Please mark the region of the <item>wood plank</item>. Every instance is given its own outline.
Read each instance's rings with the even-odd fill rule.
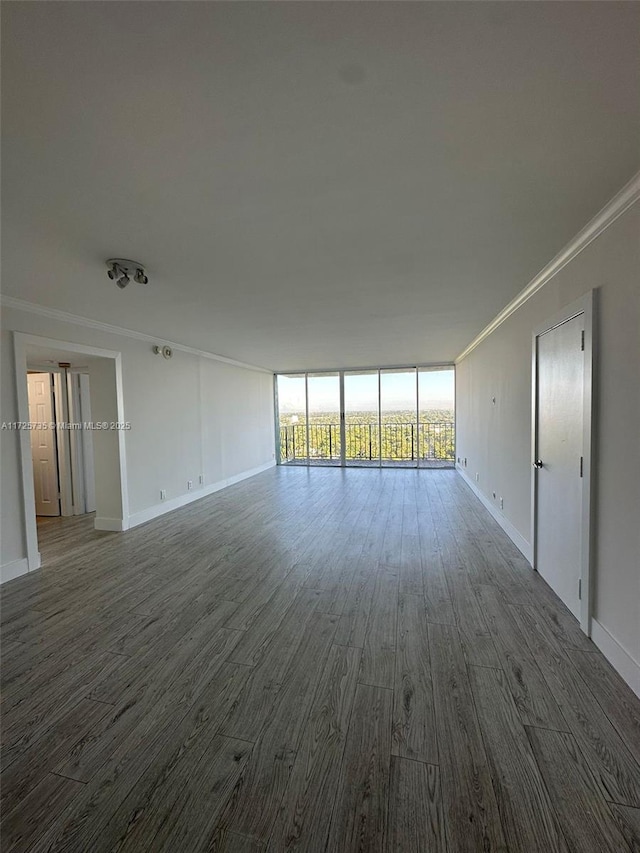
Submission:
[[[329,614],[317,613],[310,622],[308,629],[296,653],[286,679],[240,779],[232,801],[223,818],[223,824],[233,832],[267,842],[279,806],[287,786],[304,725],[308,716],[321,672],[324,668],[338,618]]]
[[[124,701],[144,685],[157,681],[168,681],[196,652],[212,635],[217,633],[237,607],[236,603],[220,599],[213,599],[193,606],[191,617],[184,614],[171,629],[162,634],[148,650],[124,660],[120,667],[97,682],[89,695],[95,699],[115,705]],[[235,631],[236,643],[239,638]]]
[[[67,752],[55,769],[61,775],[88,783],[101,772],[124,741],[132,737],[135,743],[142,741],[152,732],[171,719],[180,719],[212,682],[218,683],[222,694],[229,689],[229,680],[240,689],[250,672],[249,668],[225,665],[225,661],[241,633],[222,628],[189,659],[181,660],[178,667],[166,669],[158,679],[151,679],[139,685],[138,690],[116,706],[106,705],[108,713],[92,731]]]
[[[394,684],[398,587],[398,572],[384,567],[380,567],[377,577],[365,638],[359,679],[361,683],[392,689]]]
[[[566,853],[567,848],[557,822],[543,781],[534,759],[528,739],[509,689],[507,678],[502,671],[480,667],[471,667],[469,671],[472,689],[503,828],[509,851],[531,851],[540,849],[554,853]]]
[[[287,681],[287,676],[295,656],[304,640],[309,624],[321,624],[326,621],[323,613],[321,619],[315,611],[319,594],[317,590],[305,590],[297,598],[285,625],[277,632],[261,660],[248,677],[242,692],[232,706],[219,731],[229,737],[255,742],[268,719],[282,686]]]
[[[252,839],[244,837],[223,828],[218,828],[210,840],[207,849],[208,853],[261,853],[266,849],[263,843]]]
[[[529,646],[562,712],[565,719],[596,779],[605,798],[625,805],[636,806],[640,803],[640,768],[628,751],[626,746],[592,694],[588,689],[545,622],[533,608],[512,606],[513,611]]]
[[[350,586],[345,599],[345,603],[341,617],[336,630],[335,643],[342,645],[363,648],[365,640],[368,622],[375,590],[378,566],[362,558],[358,563]]]
[[[99,773],[85,785],[67,809],[58,814],[34,845],[33,853],[54,849],[90,850],[94,853],[109,850],[131,837],[135,826],[142,826],[147,820],[155,827],[159,812],[154,808],[144,810],[148,801],[158,790],[156,803],[160,804],[167,785],[171,790],[184,786],[184,778],[190,776],[210,744],[226,711],[241,689],[247,668],[225,663],[186,713],[177,718],[161,711],[155,715],[150,713],[126,736],[120,741]],[[182,775],[171,777],[176,767]]]
[[[476,715],[461,642],[456,628],[429,623],[429,634],[435,704],[436,727],[440,760],[442,797],[449,844],[456,853],[483,851],[507,851],[488,764]]]
[[[34,843],[55,816],[74,800],[83,786],[78,782],[61,777],[49,772],[27,795],[19,807],[8,813],[3,813],[2,826],[2,853],[10,853],[10,851],[32,851]]]
[[[233,658],[234,662],[252,666],[258,663],[287,615],[289,608],[293,606],[297,597],[303,591],[304,573],[299,573],[293,580],[283,581],[251,623],[241,616],[240,621],[233,615],[227,624],[237,626],[238,622],[246,625],[244,637],[234,650]],[[320,596],[315,596],[318,601]]]
[[[80,699],[88,695],[99,680],[108,677],[120,667],[124,658],[107,652],[96,652],[88,657],[84,662],[53,684],[50,689],[3,716],[2,741],[2,766],[3,770],[24,753],[53,726],[57,726],[76,705]]]
[[[210,731],[215,728],[215,724],[198,729],[196,720],[168,761],[163,753],[146,771],[106,827],[104,834],[105,843],[100,839],[94,843],[94,850],[111,850],[115,846],[122,853],[151,849],[155,851],[198,850],[208,849],[208,842],[220,815],[250,755],[252,747],[250,743],[217,735],[210,737]]]
[[[446,577],[441,549],[431,517],[420,516],[425,520],[420,526],[420,537],[423,571],[423,581],[428,621],[443,624],[456,625],[456,619],[449,589],[446,581]]]
[[[609,808],[615,819],[619,828],[629,847],[633,853],[640,853],[640,808],[633,808],[616,804],[610,803]]]
[[[418,534],[406,534],[403,529],[399,567],[399,592],[403,594],[424,595],[422,556],[420,538]]]
[[[568,846],[572,853],[581,853],[590,849],[602,853],[619,853],[627,848],[624,837],[613,820],[606,804],[573,736],[563,732],[527,727],[527,733]]]
[[[304,853],[324,853],[339,777],[341,760],[347,735],[348,725],[355,693],[361,653],[359,649],[333,645],[327,661],[282,802],[279,808],[267,849],[271,851],[300,851]]]
[[[575,650],[568,650],[568,655],[589,689],[596,698],[605,713],[614,726],[639,765],[640,765],[640,700],[622,679],[599,651],[588,653]]]
[[[49,772],[54,770],[69,752],[84,742],[101,723],[111,710],[110,706],[87,699],[82,699],[56,724],[51,727],[0,775],[0,803],[3,813],[7,814],[21,802]]]
[[[487,585],[478,585],[475,589],[503,669],[507,677],[510,690],[523,723],[558,730],[569,731],[568,726],[542,674],[512,613],[507,606],[502,594],[496,589]]]
[[[422,596],[400,595],[398,613],[398,646],[396,656],[392,742],[392,754],[433,764],[438,762],[438,752],[436,736],[433,688],[431,676],[430,657],[425,604]]]
[[[469,664],[499,668],[500,662],[483,612],[477,598],[469,576],[466,572],[448,572],[447,580],[460,637],[466,658]]]
[[[439,768],[431,764],[424,764],[394,756],[391,760],[391,777],[389,831],[389,840],[385,849],[391,853],[407,853],[407,851],[429,851],[429,853],[447,853],[444,815],[440,791]]]
[[[343,758],[328,842],[326,849],[343,853],[383,851],[387,831],[390,764],[392,706],[392,692],[386,689],[362,684],[358,684]]]

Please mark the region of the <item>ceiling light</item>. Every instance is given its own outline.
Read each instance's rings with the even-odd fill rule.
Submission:
[[[136,283],[143,284],[147,284],[149,281],[144,265],[139,262],[120,258],[114,258],[106,261],[107,267],[107,274],[110,280],[114,280],[120,289],[124,289],[130,282],[132,277]]]

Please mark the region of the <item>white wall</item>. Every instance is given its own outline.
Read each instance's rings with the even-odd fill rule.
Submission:
[[[94,468],[95,480],[99,487],[96,492],[96,519],[101,529],[109,529],[109,521],[116,522],[123,518],[121,475],[119,459],[119,437],[116,431],[102,430],[92,432],[94,455]],[[116,386],[116,368],[114,359],[93,359],[89,370],[92,419],[96,422],[118,422],[118,412]]]
[[[134,525],[275,464],[272,377],[269,373],[231,365],[177,349],[169,360],[153,353],[151,343],[14,308],[2,308],[1,370],[2,374],[1,417],[4,422],[18,420],[12,334],[13,330],[48,338],[121,352],[125,419],[133,426],[125,435],[129,517],[124,522]],[[18,434],[4,429],[1,433],[1,530],[0,566],[24,564],[26,549]],[[105,420],[95,408],[94,391],[98,378],[91,367],[92,420]],[[96,468],[100,465],[98,443],[104,436],[94,433]],[[16,574],[15,570],[3,571],[3,580]],[[166,502],[160,502],[160,489],[166,489]],[[187,480],[193,481],[193,490],[187,490]],[[198,484],[201,473],[205,483]]]
[[[640,204],[633,205],[457,365],[457,456],[467,459],[466,473],[473,482],[478,472],[480,492],[493,504],[492,491],[504,497],[504,523],[531,544],[531,342],[533,329],[587,291],[596,288],[599,305],[599,343],[596,429],[598,434],[596,466],[597,475],[594,639],[635,689],[640,689],[640,240]]]

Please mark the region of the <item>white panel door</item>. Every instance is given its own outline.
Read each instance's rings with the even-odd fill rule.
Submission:
[[[46,424],[47,428],[32,428],[30,433],[34,480],[36,515],[47,516],[60,516],[60,507],[56,439],[56,430],[48,427],[55,419],[51,386],[51,376],[47,372],[37,374],[28,374],[29,419],[32,425]]]
[[[581,571],[582,460],[583,450],[583,402],[585,367],[582,346],[582,333],[584,329],[584,314],[580,315],[539,336],[537,346],[537,404],[536,505],[536,569],[576,617],[580,618],[579,584]]]

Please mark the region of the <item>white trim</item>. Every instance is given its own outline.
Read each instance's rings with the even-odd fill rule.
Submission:
[[[230,477],[205,486],[197,491],[192,491],[147,508],[129,516],[128,523],[129,528],[133,528],[208,496],[216,492],[275,467],[276,462],[272,460],[264,464]]]
[[[581,315],[584,319],[584,352],[582,434],[583,469],[581,481],[581,523],[580,574],[581,586],[580,609],[580,625],[586,636],[591,636],[591,628],[594,568],[593,563],[593,540],[595,527],[594,512],[595,503],[593,492],[595,478],[591,476],[595,458],[595,439],[593,403],[594,396],[594,372],[595,350],[594,333],[595,293],[593,290],[566,306],[547,321],[534,329],[532,337],[532,379],[531,478],[531,518],[532,564],[537,571],[537,490],[538,472],[533,463],[538,457],[537,420],[538,390],[538,368],[537,363],[538,337]]]
[[[497,507],[494,506],[491,502],[469,477],[460,466],[456,463],[456,469],[459,474],[467,485],[509,537],[531,565],[533,557],[533,551],[531,545]]]
[[[592,632],[591,638],[594,643],[613,667],[640,699],[640,665],[632,656],[610,633],[596,618],[592,616],[591,625]]]
[[[13,331],[16,391],[17,395],[17,421],[22,422],[29,422],[27,379],[27,350],[30,345],[51,348],[57,348],[64,351],[81,353],[115,360],[116,391],[117,401],[117,421],[125,422],[121,353],[115,351]],[[28,430],[20,430],[20,454],[25,533],[28,565],[31,571],[40,567],[40,557],[38,546],[30,434]],[[128,484],[126,466],[126,433],[121,429],[118,433],[119,443],[119,458],[121,481],[121,496],[122,520],[106,519],[105,523],[118,522],[120,531],[128,528]],[[98,529],[114,529],[112,526]]]
[[[307,373],[313,376],[324,373],[336,373],[343,372],[348,373],[369,372],[373,372],[381,370],[419,369],[440,370],[449,370],[455,367],[455,361],[448,361],[444,362],[433,362],[406,364],[407,363],[394,363],[375,366],[336,367],[330,368],[325,367],[311,370],[307,369],[302,369],[280,370],[274,371],[274,376],[283,375],[296,374],[303,375]]]
[[[3,584],[29,572],[29,562],[27,558],[23,558],[2,565],[0,568],[0,584]]]
[[[98,330],[104,332],[154,344],[168,345],[174,350],[214,360],[245,369],[271,374],[272,370],[257,366],[163,339],[158,336],[154,336],[87,318],[56,309],[47,307],[9,296],[0,295],[0,304],[6,307],[46,317],[63,322]],[[84,352],[84,350],[65,345],[66,349],[73,351]]]
[[[545,285],[565,266],[569,263],[584,249],[640,198],[640,172],[638,172],[564,248],[561,252],[546,265],[512,301],[508,303],[455,360],[456,365],[465,358],[512,314]]]
[[[64,517],[74,516],[72,481],[71,448],[69,430],[56,430],[56,438],[60,501],[60,514]],[[48,372],[53,376],[54,402],[54,419],[58,424],[70,421],[68,406],[68,391],[66,379],[66,368],[51,368]]]
[[[122,518],[96,517],[94,521],[94,529],[103,531],[122,532],[128,529],[129,525],[126,517]]]

